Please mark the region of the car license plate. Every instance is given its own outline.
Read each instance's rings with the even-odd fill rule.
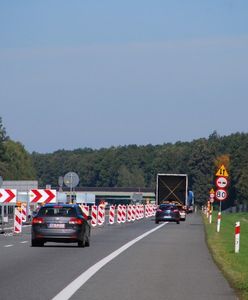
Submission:
[[[171,216],[166,216],[163,218],[167,219],[171,219]]]
[[[58,224],[50,223],[49,225],[48,223],[48,228],[59,228],[60,229],[65,228],[65,224]]]

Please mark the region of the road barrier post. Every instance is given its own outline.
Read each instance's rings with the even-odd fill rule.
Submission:
[[[235,227],[235,253],[239,253],[240,247],[240,222],[236,222]]]
[[[221,212],[218,212],[217,225],[217,232],[220,232],[221,218]]]

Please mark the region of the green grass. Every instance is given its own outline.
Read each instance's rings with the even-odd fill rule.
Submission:
[[[206,239],[210,250],[216,263],[221,269],[233,288],[235,289],[242,300],[248,300],[248,213],[222,213],[221,228],[218,234],[216,230],[217,218],[217,212],[214,212],[212,224],[209,223],[205,215],[204,216],[204,221],[206,233]],[[240,220],[240,227],[241,231],[240,236],[240,252],[235,254],[234,249],[234,241],[235,223]]]

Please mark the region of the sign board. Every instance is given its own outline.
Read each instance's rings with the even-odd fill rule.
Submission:
[[[223,189],[219,189],[217,190],[216,190],[215,194],[215,198],[220,201],[224,201],[227,197],[227,191]]]
[[[216,180],[216,186],[221,189],[223,189],[227,187],[228,183],[228,181],[226,177],[217,177]]]
[[[16,203],[16,197],[17,191],[13,189],[0,189],[0,203],[6,203],[4,204],[11,203]]]
[[[56,203],[56,190],[46,189],[32,189],[29,193],[29,199],[30,203],[34,204],[35,203]]]
[[[67,187],[73,188],[77,186],[79,182],[79,177],[77,173],[73,172],[69,172],[65,174],[64,178],[64,182]]]
[[[218,171],[217,170],[216,176],[226,177],[230,176],[229,175],[224,165],[221,165],[221,166]]]

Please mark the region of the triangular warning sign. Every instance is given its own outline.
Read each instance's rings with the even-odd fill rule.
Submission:
[[[212,194],[216,193],[215,192],[213,188],[212,188],[209,193]]]
[[[229,175],[224,165],[221,165],[220,169],[217,171],[216,176],[228,177]]]

